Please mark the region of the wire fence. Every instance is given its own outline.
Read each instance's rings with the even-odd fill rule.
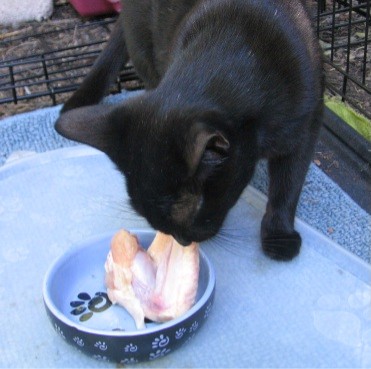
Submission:
[[[116,16],[88,21],[84,20],[76,22],[61,21],[58,26],[35,31],[32,27],[26,32],[13,31],[0,36],[0,49],[5,50],[0,56],[0,105],[23,105],[25,110],[43,106],[54,105],[64,102],[71,93],[76,90],[106,42]],[[313,2],[313,21],[324,52],[326,80],[326,86],[329,93],[340,97],[366,116],[371,118],[371,62],[370,54],[371,42],[370,23],[370,0],[319,0]],[[143,88],[143,85],[132,66],[126,65],[111,92],[119,92],[123,89],[133,90]],[[58,39],[63,35],[62,43],[50,44],[49,40]],[[15,50],[20,50],[19,54],[10,56],[6,52],[11,49],[10,55]],[[87,37],[92,31],[96,32],[91,37]],[[69,5],[64,3],[60,7]]]
[[[318,37],[319,37],[324,52],[324,56],[326,77],[326,87],[331,93],[340,97],[366,116],[371,118],[371,59],[370,55],[371,43],[371,20],[370,16],[371,0],[339,0],[333,1],[319,0],[315,22]]]
[[[57,27],[54,22],[46,22],[44,26],[38,27],[36,33],[33,29],[13,31],[0,38],[0,50],[3,54],[0,60],[0,118],[1,116],[1,106],[12,105],[20,107],[22,112],[42,107],[63,103],[81,83],[106,43],[116,16],[88,21],[77,17],[73,21],[59,22]],[[143,85],[131,65],[127,65],[122,71],[110,93],[117,93],[123,89],[130,90],[142,89]],[[13,57],[6,57],[8,52]],[[70,6],[64,3],[63,7]]]

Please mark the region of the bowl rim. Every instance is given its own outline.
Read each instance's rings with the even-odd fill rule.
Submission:
[[[214,291],[216,283],[215,271],[213,266],[203,250],[199,249],[200,254],[206,264],[208,269],[209,281],[204,292],[198,301],[185,313],[179,317],[155,326],[141,330],[125,331],[109,331],[85,327],[70,319],[58,309],[48,292],[49,282],[53,275],[58,269],[61,266],[74,255],[91,244],[113,236],[116,231],[111,232],[107,232],[91,238],[85,241],[71,245],[67,251],[61,255],[55,258],[47,270],[43,280],[42,290],[44,303],[46,307],[53,316],[66,325],[79,331],[88,334],[104,336],[121,337],[128,337],[143,336],[154,333],[160,332],[173,327],[186,320],[200,309],[209,299],[212,295]],[[155,235],[156,231],[146,228],[129,228],[128,231],[133,234],[144,233]]]

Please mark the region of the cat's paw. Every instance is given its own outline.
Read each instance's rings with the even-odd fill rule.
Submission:
[[[269,257],[276,260],[285,261],[289,261],[299,254],[300,249],[301,245],[301,237],[299,233],[295,231],[291,233],[278,233],[268,234],[262,237],[262,247],[265,254]]]

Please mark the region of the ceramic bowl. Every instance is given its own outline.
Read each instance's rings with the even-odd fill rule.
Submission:
[[[47,313],[54,328],[61,338],[84,353],[99,360],[105,360],[125,364],[134,363],[156,359],[172,352],[180,347],[197,333],[208,317],[213,303],[215,287],[215,274],[212,266],[204,252],[200,249],[200,270],[198,290],[195,303],[191,309],[181,317],[165,323],[159,323],[147,322],[145,330],[137,330],[133,320],[123,307],[112,305],[107,296],[104,281],[104,266],[113,233],[71,248],[50,267],[44,279],[43,296]],[[129,230],[137,235],[142,246],[147,249],[155,236],[155,232],[148,230]]]

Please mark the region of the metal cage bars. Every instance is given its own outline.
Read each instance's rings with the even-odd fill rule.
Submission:
[[[334,94],[341,96],[342,100],[347,101],[368,117],[371,117],[371,111],[359,105],[359,100],[371,98],[371,64],[369,53],[371,39],[370,30],[370,14],[371,0],[317,0],[314,24],[323,47],[328,90]],[[100,39],[93,42],[67,46],[55,50],[41,51],[32,55],[0,60],[0,104],[6,104],[24,102],[40,98],[50,99],[48,105],[55,105],[62,102],[66,95],[76,89],[86,74],[104,45],[107,39]],[[138,89],[143,87],[132,66],[127,66],[122,72],[111,92],[118,92],[122,89]],[[69,25],[57,32],[73,33],[77,30],[83,32],[92,27],[105,27],[107,30],[109,25],[115,21],[114,17],[91,22]],[[10,43],[15,44],[24,42],[28,39],[33,38],[47,37],[58,31],[52,30],[46,32],[31,34],[0,40],[0,47]],[[357,50],[357,61],[352,60],[352,53]]]
[[[360,103],[361,100],[371,101],[371,62],[369,54],[371,39],[370,28],[371,20],[370,16],[371,0],[334,0],[330,1],[322,0],[318,0],[318,4],[316,21],[317,35],[322,42],[324,53],[324,61],[332,70],[326,69],[326,86],[330,92],[341,97],[342,100],[349,103],[366,116],[371,117],[371,103],[365,110]],[[333,77],[337,75],[337,79]]]

